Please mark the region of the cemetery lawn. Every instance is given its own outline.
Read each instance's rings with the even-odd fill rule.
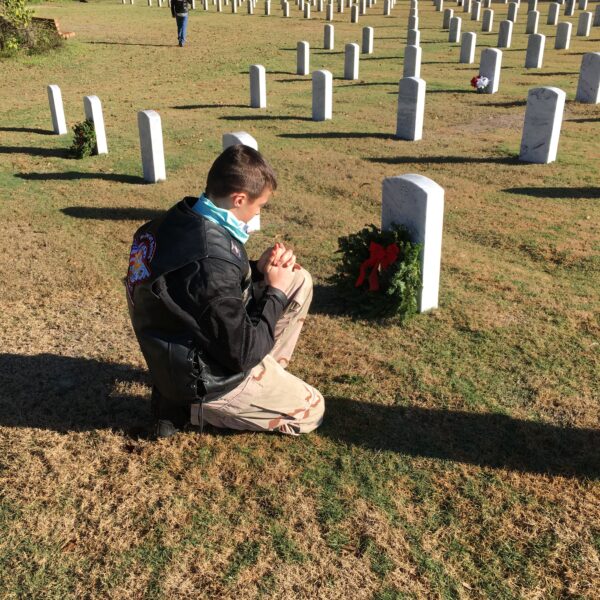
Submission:
[[[190,17],[188,45],[180,50],[169,9],[96,0],[86,3],[59,1],[35,6],[36,15],[58,18],[62,30],[77,33],[59,52],[0,60],[0,277],[0,595],[4,598],[301,598],[397,600],[401,598],[597,598],[600,581],[599,423],[600,117],[598,106],[574,103],[581,54],[599,49],[600,27],[587,38],[575,37],[577,10],[570,51],[554,51],[554,28],[545,25],[548,3],[540,2],[540,31],[547,35],[543,69],[524,70],[526,2],[522,3],[511,49],[505,50],[499,94],[477,96],[468,83],[477,74],[481,47],[493,47],[507,5],[495,4],[494,34],[481,34],[480,24],[463,18],[463,30],[479,33],[475,65],[458,65],[459,45],[449,45],[431,2],[421,1],[422,78],[427,82],[424,139],[416,143],[394,141],[397,84],[401,71],[409,3],[398,3],[391,18],[382,18],[383,0],[355,25],[335,12],[335,51],[323,51],[323,14],[284,20],[275,0],[267,18],[259,1],[255,15],[195,11]],[[122,283],[133,231],[187,194],[199,194],[225,131],[249,131],[279,174],[279,191],[262,216],[263,229],[248,242],[251,255],[277,240],[292,244],[316,283],[314,304],[290,370],[317,387],[326,397],[326,420],[317,432],[300,438],[207,431],[151,442],[148,375],[128,320]],[[335,270],[337,238],[379,221],[382,179],[408,173],[424,174],[446,189],[440,309],[407,323],[354,320],[343,312],[329,279]],[[528,89],[555,85],[568,93],[557,161],[549,165],[522,165],[517,159]],[[67,157],[72,136],[51,136],[46,84],[60,85],[69,128],[83,118],[82,96],[96,93],[103,103],[109,155],[78,160]],[[147,108],[160,111],[169,179],[155,186],[142,183],[136,113]],[[311,44],[311,69],[328,68],[334,74],[333,121],[311,122],[311,78],[295,76],[296,42]],[[364,24],[375,27],[375,54],[360,59],[360,81],[342,81],[344,43],[358,41]],[[267,67],[268,109],[249,109],[248,66],[257,63]]]

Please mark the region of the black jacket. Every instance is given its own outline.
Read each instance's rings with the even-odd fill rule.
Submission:
[[[171,12],[173,17],[180,15],[186,14],[189,12],[189,8],[191,4],[191,0],[175,0],[171,0]]]
[[[184,199],[160,217],[142,226],[135,234],[130,256],[129,270],[125,281],[132,324],[155,385],[161,394],[171,402],[180,406],[201,400],[207,401],[222,395],[240,383],[273,347],[275,325],[287,303],[286,294],[269,286],[259,298],[254,298],[252,278],[263,278],[249,263],[244,246],[222,227],[211,222],[191,209],[197,198]]]

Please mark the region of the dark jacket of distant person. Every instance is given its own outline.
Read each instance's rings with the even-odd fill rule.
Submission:
[[[179,16],[183,16],[188,14],[191,3],[186,0],[171,0],[171,12],[173,17]]]

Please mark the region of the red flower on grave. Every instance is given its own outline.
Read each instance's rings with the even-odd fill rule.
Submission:
[[[471,79],[471,86],[475,88],[477,87],[477,82],[479,78],[479,76],[476,76]]]
[[[378,275],[380,270],[385,270],[397,260],[399,253],[399,249],[396,243],[389,244],[385,249],[382,245],[372,241],[369,248],[370,254],[369,258],[362,263],[360,267],[359,276],[354,287],[360,287],[364,282],[366,277],[367,269],[371,268],[371,272],[368,279],[369,283],[369,291],[379,291],[380,288]]]

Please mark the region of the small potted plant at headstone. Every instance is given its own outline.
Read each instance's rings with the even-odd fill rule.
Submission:
[[[97,153],[96,144],[96,136],[93,122],[90,120],[85,120],[79,123],[78,123],[73,126],[74,138],[71,148],[71,153],[74,157],[79,159],[87,157]]]
[[[477,75],[471,79],[471,86],[475,88],[477,93],[485,93],[487,89],[490,82],[489,78],[481,75]]]
[[[372,224],[358,232],[338,239],[341,260],[337,268],[335,279],[343,293],[349,312],[361,317],[397,317],[402,323],[417,312],[418,302],[417,298],[421,283],[420,262],[421,244],[412,243],[406,227],[396,226],[389,230],[383,231]]]

